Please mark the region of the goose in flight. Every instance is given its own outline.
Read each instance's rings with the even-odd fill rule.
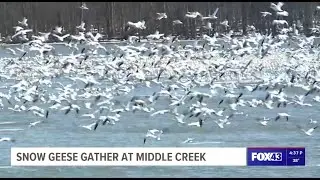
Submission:
[[[7,137],[2,137],[4,138],[0,138],[0,142],[15,142],[15,140],[11,138]]]
[[[275,121],[279,120],[281,116],[282,117],[285,117],[288,122],[289,118],[290,115],[286,113],[278,113],[278,115],[275,119]]]
[[[279,16],[286,16],[286,17],[290,14],[286,11],[280,11],[282,12],[277,12],[276,15]]]
[[[140,21],[136,23],[130,22],[130,21],[127,23],[129,27],[131,27],[137,29],[146,29],[145,23],[144,19],[143,21]]]
[[[96,33],[95,37],[91,32],[87,32],[86,35],[86,36],[90,37],[92,41],[97,42],[99,41],[99,39],[103,38],[103,35],[99,34],[101,33]]]
[[[87,3],[82,3],[82,6],[81,4],[80,9],[84,10],[88,10],[89,9],[86,4]]]
[[[225,20],[219,24],[223,25],[221,26],[229,27],[228,22],[228,20]]]
[[[198,16],[202,17],[202,15],[198,12],[187,12],[187,15],[186,13],[185,17],[193,19],[197,18]]]
[[[186,140],[181,143],[185,143],[183,144],[188,143],[189,143],[193,142],[194,138],[187,138]]]
[[[26,33],[34,31],[31,29],[27,29],[25,30],[21,30],[17,32],[17,33],[12,36],[12,38],[14,38],[21,35],[24,36],[22,35],[26,35]]]
[[[219,9],[220,8],[216,8],[216,9],[213,14],[208,16],[209,17],[202,17],[202,20],[209,19],[217,19],[218,17],[216,15]]]
[[[309,123],[312,124],[317,124],[317,121],[312,119],[310,119]]]
[[[94,122],[94,123],[88,125],[84,125],[80,126],[82,127],[91,131],[91,130],[95,130],[97,128],[98,124],[98,122]]]
[[[85,31],[86,30],[84,26],[85,26],[85,23],[82,21],[80,25],[76,27],[79,31]]]
[[[33,127],[40,123],[44,122],[40,120],[41,121],[36,121],[29,124],[29,127]]]
[[[0,138],[0,142],[14,142],[17,141],[13,139],[8,137],[2,137],[4,138]]]
[[[285,23],[288,27],[288,24],[286,20],[273,20],[272,24],[274,25],[275,24],[279,24],[284,25]]]
[[[85,36],[83,32],[79,32],[79,35],[70,35],[70,38],[78,41],[82,41],[80,40],[86,41],[86,40]]]
[[[51,33],[49,32],[50,33],[45,33],[39,32],[39,35],[41,36],[34,36],[34,38],[35,38],[41,41],[41,42],[45,42],[49,40],[49,37]]]
[[[24,17],[22,21],[18,21],[18,25],[19,24],[25,27],[28,27],[27,20],[29,20]]]
[[[266,126],[267,126],[268,122],[270,122],[270,119],[268,118],[263,117],[265,118],[262,119],[258,118],[257,120],[261,125]]]
[[[318,126],[311,128],[308,130],[307,131],[300,126],[298,124],[297,127],[298,128],[306,134],[306,135],[311,136],[314,131]]]
[[[170,112],[170,110],[160,110],[158,111],[153,113],[149,116],[154,116],[160,114],[162,115],[166,113]]]
[[[270,8],[277,12],[280,12],[284,10],[281,9],[284,4],[285,3],[280,2],[279,1],[277,5],[273,3],[270,4]]]
[[[159,31],[156,31],[155,34],[151,34],[146,37],[148,39],[159,39],[163,36],[165,35],[163,34],[159,34]]]
[[[147,134],[145,136],[144,140],[144,144],[145,144],[148,137],[154,138],[158,140],[160,140],[160,136],[164,133],[163,132],[162,130],[152,129],[150,130],[148,130]]]
[[[166,19],[167,17],[166,13],[157,13],[157,19],[156,17],[157,20]]]
[[[173,22],[173,26],[174,25],[184,24],[179,20],[174,20]]]
[[[19,26],[15,26],[13,28],[15,29],[15,33],[16,32],[23,30],[23,28]]]
[[[213,28],[212,27],[212,23],[208,22],[207,23],[204,27],[204,28],[208,30],[212,30]]]
[[[272,13],[268,12],[260,12],[262,15],[262,17],[266,17],[268,15],[272,15]]]
[[[57,25],[53,31],[56,35],[57,34],[61,35],[62,34],[62,30],[63,28],[58,26]]]
[[[217,16],[216,16],[219,9],[220,8],[216,8],[216,9],[212,15],[209,16],[213,18],[213,19],[217,19]]]
[[[56,34],[52,34],[52,36],[53,36],[59,40],[59,41],[63,42],[65,38],[69,37],[71,35],[69,34],[65,34],[67,35],[60,36]]]

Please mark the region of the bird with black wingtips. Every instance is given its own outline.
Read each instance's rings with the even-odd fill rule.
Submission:
[[[307,135],[310,136],[312,136],[312,133],[315,132],[313,131],[319,127],[317,126],[316,126],[307,130],[303,129],[300,125],[297,125],[297,129],[298,128]]]

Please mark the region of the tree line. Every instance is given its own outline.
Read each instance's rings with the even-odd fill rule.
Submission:
[[[56,26],[62,26],[67,33],[76,33],[76,26],[80,25],[81,20],[85,21],[87,30],[91,28],[97,29],[101,33],[106,35],[110,38],[122,38],[137,32],[127,31],[127,21],[136,22],[143,20],[146,22],[146,29],[141,32],[142,36],[154,33],[157,29],[160,33],[178,35],[188,38],[195,38],[197,34],[207,33],[209,35],[213,32],[225,32],[225,29],[221,27],[220,22],[228,20],[229,26],[228,30],[232,30],[241,34],[246,34],[251,25],[255,27],[255,30],[261,33],[276,33],[275,28],[272,24],[273,20],[279,18],[275,16],[273,11],[270,7],[270,2],[85,2],[89,10],[80,10],[81,2],[0,2],[0,18],[2,21],[0,28],[0,33],[5,36],[14,34],[13,26],[18,25],[18,21],[21,21],[24,16],[28,19],[29,28],[33,29],[35,33],[40,32],[49,32]],[[288,12],[290,16],[284,17],[280,17],[288,22],[289,26],[296,25],[302,33],[309,35],[313,32],[309,28],[318,28],[320,14],[318,14],[320,10],[317,11],[318,2],[285,2],[282,9]],[[213,31],[209,32],[203,27],[208,20],[195,19],[189,19],[184,16],[188,12],[198,12],[205,16],[212,14],[216,8],[220,8],[217,14],[218,19],[208,21],[212,22]],[[166,19],[156,20],[157,14],[164,12],[168,15]],[[261,11],[267,11],[273,13],[273,15],[264,17],[261,16]],[[184,23],[180,25],[173,25],[173,21],[178,19]]]

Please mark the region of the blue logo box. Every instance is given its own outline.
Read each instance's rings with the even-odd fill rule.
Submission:
[[[247,148],[247,166],[305,166],[305,148],[303,147],[290,147],[286,148],[282,147],[249,147],[251,148]]]

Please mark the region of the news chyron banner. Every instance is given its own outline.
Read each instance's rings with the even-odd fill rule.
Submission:
[[[305,166],[305,148],[300,147],[290,148],[266,147],[244,148],[228,148],[224,147],[206,148],[191,148],[187,147],[171,148],[103,148],[99,147],[95,148],[53,148],[11,148],[11,166]]]

